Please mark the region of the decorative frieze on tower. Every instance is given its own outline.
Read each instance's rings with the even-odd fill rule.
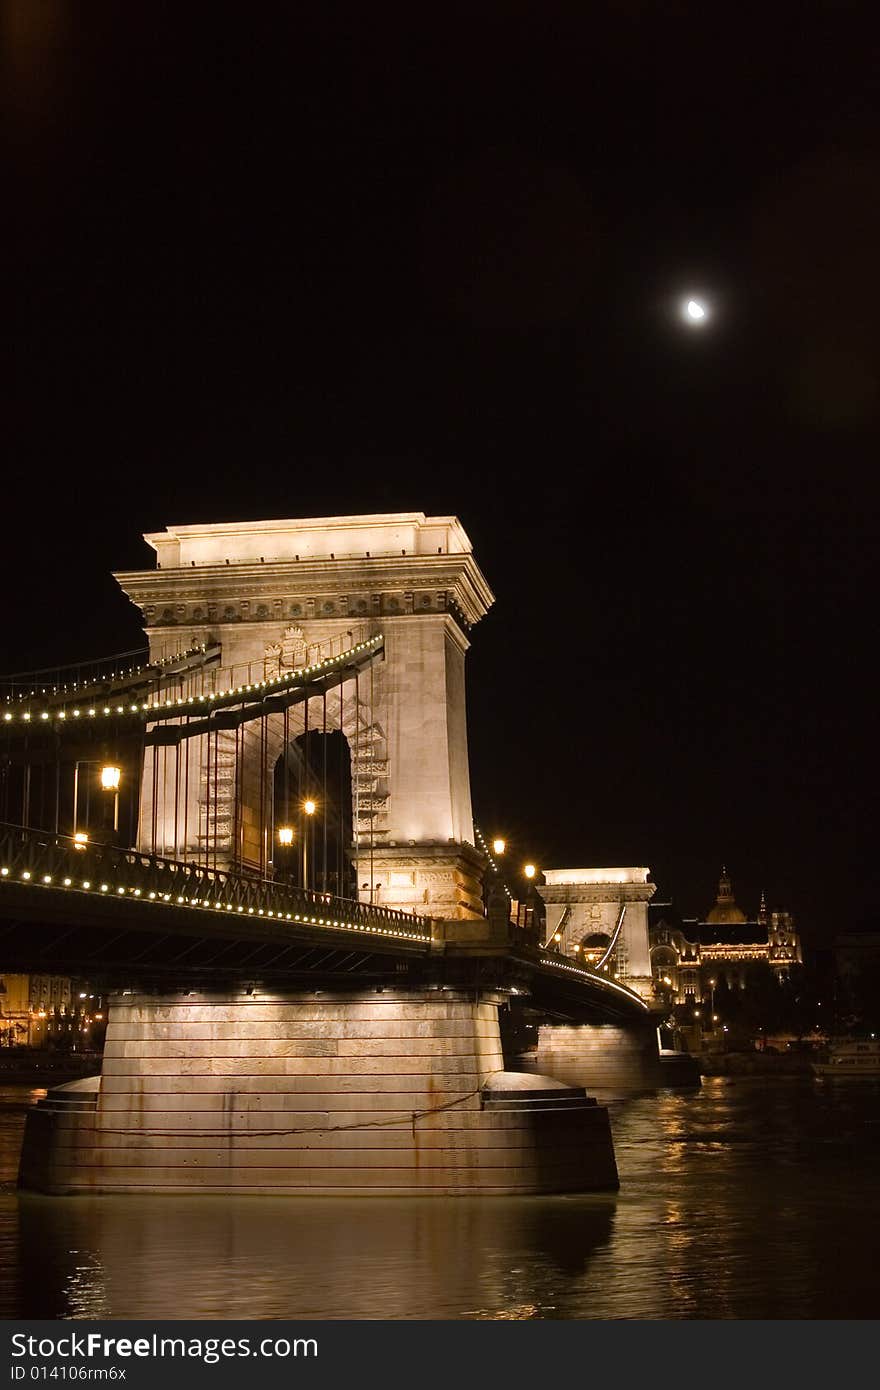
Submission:
[[[479,880],[482,861],[474,846],[465,710],[465,661],[470,631],[495,600],[474,558],[470,540],[457,518],[402,513],[174,527],[144,537],[156,552],[157,569],[116,575],[124,591],[141,608],[153,660],[179,648],[181,626],[191,642],[220,643],[225,672],[258,671],[257,680],[298,668],[366,636],[384,634],[384,656],[361,675],[356,693],[351,682],[327,696],[327,727],[343,732],[351,754],[353,846],[360,896],[441,919],[482,915]],[[164,850],[258,869],[265,864],[271,793],[261,768],[268,755],[252,734],[220,741],[219,757],[200,757],[191,806],[160,825],[160,841]],[[282,715],[269,715],[265,735],[270,767],[283,751]],[[156,750],[147,750],[141,824],[150,817]],[[303,731],[303,706],[297,706],[285,727],[291,739]],[[243,800],[241,817],[226,814],[236,794]],[[207,805],[214,809],[213,828],[202,813]],[[179,843],[183,823],[188,827],[185,844]]]

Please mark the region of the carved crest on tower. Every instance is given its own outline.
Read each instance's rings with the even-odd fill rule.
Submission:
[[[265,670],[267,676],[276,675],[307,665],[307,648],[303,629],[298,626],[290,626],[285,629],[281,641],[268,644],[265,650]]]

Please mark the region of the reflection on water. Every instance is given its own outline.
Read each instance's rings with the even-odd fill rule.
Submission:
[[[26,1109],[47,1094],[44,1088],[0,1085],[0,1183],[7,1187],[15,1178],[23,1135]],[[0,1317],[18,1317],[23,1306],[19,1276],[21,1243],[19,1231],[19,1214],[17,1201],[0,1188]]]
[[[622,1186],[618,1196],[488,1199],[331,1199],[123,1197],[46,1198],[5,1188],[0,1197],[0,1313],[33,1317],[493,1318],[874,1317],[876,1312],[872,1264],[880,1227],[875,1174],[880,1153],[880,1086],[787,1079],[772,1083],[711,1078],[699,1093],[668,1093],[618,1104],[611,1113]],[[22,1114],[0,1108],[0,1155],[11,1180]]]
[[[570,1209],[560,1202],[530,1207],[525,1200],[500,1204],[468,1200],[353,1199],[91,1198],[58,1201],[28,1197],[21,1201],[22,1281],[33,1317],[165,1316],[190,1317],[432,1317],[437,1309],[459,1316],[529,1304],[540,1317],[554,1304],[556,1288],[580,1281],[593,1254],[609,1241],[614,1209],[607,1199],[582,1202]]]

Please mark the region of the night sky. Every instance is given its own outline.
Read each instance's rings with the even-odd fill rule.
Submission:
[[[2,7],[2,666],[5,672],[139,646],[140,624],[110,572],[152,563],[140,533],[177,523],[412,509],[459,515],[497,599],[468,656],[471,769],[477,819],[544,866],[644,863],[685,914],[703,914],[726,862],[742,907],[754,912],[759,892],[794,911],[810,943],[876,912],[874,582],[880,392],[880,125],[873,7],[832,0],[757,8],[639,0],[414,6],[70,5],[22,0]],[[713,316],[697,330],[678,317],[679,299],[704,294]]]

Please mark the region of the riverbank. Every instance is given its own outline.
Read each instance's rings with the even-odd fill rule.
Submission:
[[[748,1077],[798,1075],[811,1075],[812,1053],[774,1053],[751,1051],[738,1053],[704,1053],[697,1058],[701,1074],[705,1076],[741,1076]]]

